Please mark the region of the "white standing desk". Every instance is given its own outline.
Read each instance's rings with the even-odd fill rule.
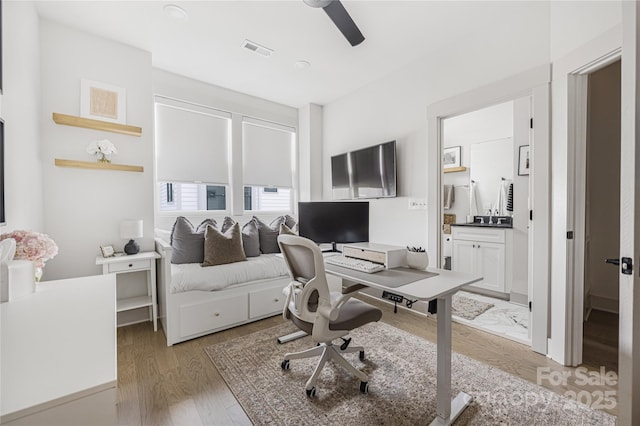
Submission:
[[[407,298],[425,301],[437,299],[437,400],[436,417],[430,425],[448,425],[454,422],[461,413],[472,401],[472,397],[464,392],[460,392],[453,400],[450,399],[451,389],[451,364],[452,340],[451,325],[452,321],[451,310],[451,298],[453,294],[463,287],[482,280],[481,276],[438,269],[428,268],[429,272],[437,273],[438,275],[396,287],[388,287],[377,282],[375,273],[367,274],[328,264],[325,264],[325,272],[351,282],[401,295]]]

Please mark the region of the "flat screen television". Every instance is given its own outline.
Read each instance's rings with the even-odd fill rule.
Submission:
[[[310,239],[318,244],[332,243],[332,251],[337,251],[336,244],[363,242],[369,241],[369,202],[298,202],[298,219],[299,235]]]
[[[334,199],[362,199],[396,197],[396,140],[380,144],[334,156],[331,159],[332,190]]]

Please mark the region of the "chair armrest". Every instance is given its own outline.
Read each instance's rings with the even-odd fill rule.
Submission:
[[[339,312],[343,305],[352,297],[352,293],[357,292],[354,290],[347,294],[343,294],[338,297],[334,300],[332,300],[330,306],[322,305],[318,309],[318,313],[331,321],[333,321],[337,319],[339,315]]]

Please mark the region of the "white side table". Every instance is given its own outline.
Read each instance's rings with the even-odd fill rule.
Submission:
[[[157,300],[156,277],[156,259],[160,258],[159,254],[155,252],[141,252],[134,255],[125,255],[106,258],[99,256],[96,257],[96,264],[103,267],[103,274],[108,274],[113,273],[118,274],[142,271],[147,271],[147,295],[122,299],[117,299],[117,312],[121,312],[148,306],[150,315],[153,321],[154,331],[157,331]]]

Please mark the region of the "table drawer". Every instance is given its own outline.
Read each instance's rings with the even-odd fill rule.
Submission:
[[[238,295],[184,306],[180,307],[180,337],[187,337],[196,334],[210,331],[244,321],[248,320],[248,299],[246,294]]]
[[[282,312],[284,304],[286,298],[283,294],[283,286],[265,289],[252,292],[249,293],[249,312],[250,318],[255,318],[275,313]]]
[[[135,260],[127,262],[126,261],[114,263],[108,265],[108,269],[109,273],[115,273],[127,271],[146,270],[151,269],[151,260],[145,259],[147,260]]]

